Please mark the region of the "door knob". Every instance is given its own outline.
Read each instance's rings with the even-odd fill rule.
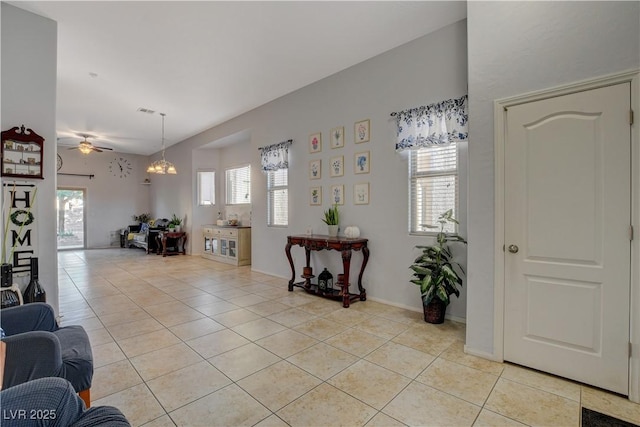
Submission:
[[[508,246],[509,253],[510,252],[516,254],[519,250],[518,246],[512,244]]]

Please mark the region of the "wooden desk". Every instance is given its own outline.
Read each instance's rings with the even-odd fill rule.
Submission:
[[[366,300],[366,291],[362,286],[362,277],[369,258],[369,251],[367,245],[368,239],[359,238],[353,239],[341,237],[331,237],[327,235],[298,235],[296,236],[288,236],[285,251],[291,267],[292,277],[288,285],[288,290],[293,292],[294,286],[300,287],[309,293],[343,301],[343,307],[348,308],[351,301],[356,301],[358,298],[361,302]],[[341,290],[337,290],[325,292],[319,292],[317,285],[311,284],[308,278],[301,282],[295,282],[295,269],[290,250],[293,245],[301,246],[305,248],[306,261],[306,267],[310,267],[310,252],[324,250],[324,249],[340,251],[342,256],[344,279]],[[363,255],[363,259],[358,278],[358,284],[359,294],[353,294],[349,293],[349,279],[351,255],[353,250],[357,251],[362,250]]]
[[[158,249],[158,254],[162,253],[163,257],[166,257],[167,255],[180,254],[186,255],[185,247],[187,238],[186,232],[178,232],[160,231],[157,236],[159,242]],[[171,251],[167,252],[167,239],[176,239],[175,251]],[[181,245],[182,250],[179,249]]]

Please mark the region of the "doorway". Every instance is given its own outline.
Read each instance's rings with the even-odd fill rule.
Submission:
[[[85,207],[86,193],[86,189],[69,188],[59,187],[57,190],[56,202],[57,206],[57,250],[82,249],[86,248],[86,240],[85,225],[86,211]]]
[[[640,129],[632,111],[640,111],[640,72],[633,70],[494,101],[495,134],[494,323],[494,360],[506,360],[590,384],[601,384],[597,378],[601,374],[583,364],[584,358],[601,358],[608,370],[614,359],[625,371],[608,371],[617,379],[600,387],[628,395],[631,401],[640,403],[640,353],[636,349],[640,336],[640,241],[633,233],[640,228],[640,167]],[[545,214],[535,200],[530,204],[529,189],[537,190],[525,183],[525,193],[514,194],[524,205],[511,213],[509,198],[514,196],[512,179],[548,178],[538,163],[528,157],[539,149],[529,150],[538,135],[533,135],[532,129],[553,136],[552,127],[565,128],[571,121],[582,124],[578,127],[586,144],[576,158],[569,155],[564,167],[582,174],[583,178],[569,197],[590,201],[596,209],[582,216],[577,207],[559,198],[564,189],[570,188],[565,181],[545,186],[558,201],[553,208],[563,205],[574,212],[577,222],[567,221],[570,216],[563,212],[560,221],[531,223],[532,218],[540,220]],[[558,359],[542,354],[546,367],[524,360],[519,362],[513,354],[514,346],[506,341],[518,336],[521,344],[543,345],[562,360],[557,365],[583,367],[580,377],[552,367]],[[529,116],[520,123],[526,128],[525,149],[510,153],[507,144],[518,125],[509,121],[509,115],[518,112]],[[623,278],[616,278],[605,272],[612,261],[609,248],[612,241],[608,235],[612,227],[618,237],[614,250],[625,265],[619,268]],[[554,105],[554,99],[569,101],[567,105],[557,105],[532,120],[525,105],[543,106],[545,100]],[[540,230],[557,245],[549,252],[541,253],[543,242],[534,230]],[[514,153],[526,170],[509,171],[508,156],[513,159]],[[575,176],[557,168],[551,172],[570,181]],[[621,205],[620,218],[611,218],[609,207]],[[603,119],[613,111],[617,125],[610,127]],[[575,252],[561,238],[571,239],[578,234]],[[544,288],[558,292],[559,299],[545,298]],[[590,171],[583,164],[589,160],[594,179],[582,185]],[[519,318],[511,305],[514,300],[524,309]],[[603,105],[594,104],[593,93],[602,97]],[[574,357],[556,354],[555,350],[573,352]],[[529,271],[524,268],[548,268],[549,272]],[[563,269],[579,275],[562,277]],[[578,323],[589,323],[585,329],[576,328]],[[611,137],[625,139],[611,145]],[[570,138],[572,147],[579,147],[575,138]],[[621,328],[609,335],[612,325]],[[609,163],[614,157],[620,168]],[[617,203],[609,203],[610,197],[616,198]],[[592,221],[595,227],[588,227],[587,221]],[[573,98],[582,93],[586,98]],[[591,106],[584,109],[583,101]],[[555,157],[549,164],[557,164]]]
[[[505,300],[504,359],[623,394],[628,394],[629,297],[630,293],[631,145],[628,115],[630,108],[630,83],[624,83],[511,106],[506,112],[505,167]]]

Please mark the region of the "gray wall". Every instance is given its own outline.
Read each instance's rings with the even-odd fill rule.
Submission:
[[[38,222],[38,249],[40,282],[47,292],[47,300],[58,312],[58,286],[55,227],[56,150],[55,107],[56,109],[57,23],[50,20],[3,3],[1,3],[1,53],[2,57],[1,76],[1,123],[3,131],[23,124],[45,138],[44,148],[43,171],[44,180],[31,180],[38,188],[35,216]],[[13,179],[5,179],[2,181],[13,181]]]
[[[150,210],[150,186],[141,184],[147,176],[146,169],[149,163],[147,156],[142,156],[105,151],[101,153],[92,153],[85,155],[78,150],[70,150],[65,146],[59,146],[59,153],[63,160],[63,166],[59,172],[74,174],[94,174],[94,178],[58,175],[58,187],[85,189],[86,233],[86,242],[87,248],[96,248],[107,247],[111,246],[113,234],[130,224],[135,224],[131,217],[149,211],[155,218],[155,213]],[[112,174],[109,168],[111,162],[121,158],[127,159],[132,165],[132,174],[123,178]]]
[[[304,233],[308,226],[312,226],[315,233],[325,234],[326,230],[321,220],[324,209],[329,207],[329,189],[332,184],[344,184],[346,203],[341,208],[342,226],[355,225],[360,227],[362,236],[370,239],[371,256],[364,279],[369,297],[421,311],[421,304],[418,288],[408,282],[411,276],[408,267],[416,256],[414,245],[432,242],[431,238],[408,235],[408,174],[407,155],[394,152],[395,125],[389,113],[464,95],[467,89],[466,24],[463,20],[338,73],[262,106],[167,149],[166,157],[178,166],[179,176],[152,177],[152,211],[162,212],[183,201],[183,195],[188,195],[190,211],[195,170],[203,164],[195,161],[194,151],[241,132],[249,132],[250,144],[246,160],[252,164],[252,269],[289,278],[290,270],[284,251],[287,235]],[[290,189],[289,227],[285,228],[267,228],[266,177],[260,170],[258,148],[292,138],[289,175]],[[466,145],[461,148],[460,205],[461,234],[466,234]],[[326,265],[335,273],[341,270],[339,253],[313,253],[314,268],[319,272]],[[353,170],[354,153],[367,150],[371,153],[371,172],[367,175],[354,175]],[[354,122],[370,118],[371,141],[363,144],[354,144]],[[353,184],[361,182],[370,182],[370,205],[353,204]],[[329,178],[328,159],[338,155],[344,156],[346,174],[339,178]],[[328,143],[330,130],[338,126],[345,127],[345,148],[331,149]],[[308,135],[322,131],[323,149],[320,154],[309,155]],[[322,180],[308,180],[309,160],[321,158],[323,165]],[[464,319],[466,311],[465,291],[461,298],[451,303],[449,314]],[[323,186],[323,206],[309,206],[309,187]],[[296,247],[292,252],[299,270],[304,262],[304,251]],[[361,254],[355,253],[352,259],[352,278],[361,259]],[[187,231],[194,235],[201,232],[200,224],[190,223]],[[226,164],[221,160],[216,167],[218,179],[222,179]],[[466,263],[465,250],[461,249],[460,262]],[[155,185],[155,179],[161,180],[163,185]],[[224,195],[218,193],[218,204]],[[199,221],[205,218],[198,214]]]
[[[468,43],[470,119],[469,147],[468,272],[467,349],[493,355],[494,281],[494,150],[493,100],[635,68],[640,65],[640,2],[468,2]]]
[[[252,153],[249,132],[242,132],[231,137],[233,143],[225,143],[224,139],[216,141],[200,149],[193,150],[192,158],[193,166],[193,216],[190,222],[192,232],[189,238],[191,242],[191,254],[198,255],[202,253],[204,244],[201,227],[208,224],[215,224],[219,211],[222,218],[226,219],[231,212],[237,214],[242,225],[251,225],[251,205],[231,206],[225,206],[225,169],[242,166],[251,163]],[[197,206],[197,195],[196,174],[197,170],[215,170],[216,176],[216,204],[212,206]],[[261,173],[253,168],[252,175]]]

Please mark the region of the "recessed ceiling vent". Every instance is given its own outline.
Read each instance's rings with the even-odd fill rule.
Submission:
[[[139,112],[145,113],[150,115],[155,113],[155,110],[152,110],[147,108],[141,107],[140,107],[136,110]]]

